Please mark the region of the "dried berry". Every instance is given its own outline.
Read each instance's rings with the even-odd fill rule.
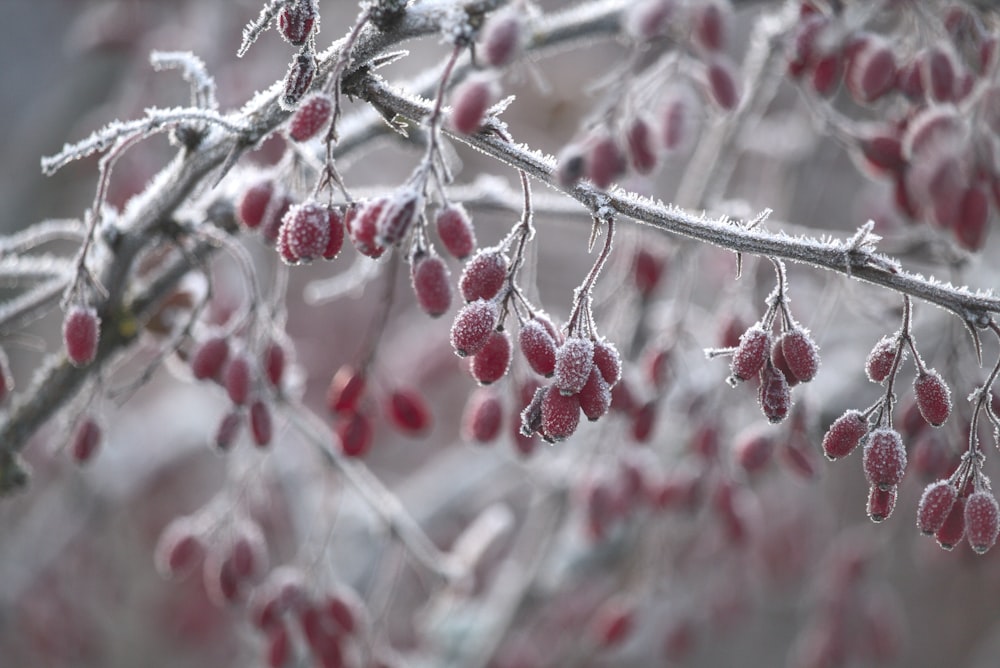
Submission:
[[[532,318],[521,325],[518,338],[519,346],[521,351],[532,370],[545,377],[551,377],[555,370],[557,344],[539,320]]]
[[[88,461],[95,455],[101,444],[103,431],[97,419],[91,416],[84,416],[76,423],[70,445],[70,453],[75,461],[82,464]]]
[[[1000,532],[1000,508],[996,499],[991,492],[984,490],[979,490],[974,492],[967,498],[964,511],[967,540],[974,551],[978,554],[983,554],[993,547]]]
[[[876,485],[871,485],[869,492],[867,507],[867,514],[872,521],[877,523],[883,521],[889,517],[894,509],[897,498],[897,487],[894,485],[884,489]]]
[[[784,359],[793,375],[801,382],[809,382],[814,378],[819,366],[818,348],[805,329],[797,327],[785,332],[779,339]]]
[[[905,470],[907,459],[906,452],[900,434],[892,429],[883,427],[873,430],[865,443],[864,450],[863,466],[867,480],[872,485],[878,486],[883,491],[898,484],[902,479]]]
[[[879,383],[883,382],[890,374],[897,350],[900,346],[900,341],[898,335],[890,335],[882,338],[871,351],[866,362],[866,372],[868,377],[872,382]]]
[[[495,326],[498,316],[498,309],[495,303],[483,299],[479,299],[465,305],[457,314],[450,333],[451,342],[456,353],[461,357],[475,354],[484,347]]]
[[[479,250],[465,265],[458,285],[465,301],[470,302],[480,299],[493,299],[501,290],[506,279],[508,268],[508,258],[502,253],[495,250]]]
[[[594,347],[593,342],[588,339],[574,336],[569,338],[556,350],[556,361],[554,375],[555,386],[561,394],[570,395],[578,393],[586,383],[593,365]]]
[[[272,420],[270,410],[266,403],[259,399],[252,402],[249,412],[249,418],[252,437],[255,444],[259,447],[265,447],[270,444],[272,437]]]
[[[431,317],[438,317],[448,311],[451,305],[452,295],[450,279],[450,272],[442,259],[435,255],[423,255],[419,258],[414,260],[411,277],[414,291],[420,308]]]
[[[951,408],[950,390],[937,371],[930,369],[919,373],[914,381],[914,390],[917,405],[921,414],[927,423],[935,427],[941,426],[948,418]]]
[[[296,55],[289,68],[284,79],[283,92],[279,102],[283,108],[290,111],[295,109],[302,98],[310,88],[317,69],[315,58],[311,53],[300,52]]]
[[[386,413],[392,424],[404,433],[411,435],[420,435],[429,430],[431,425],[431,415],[427,405],[422,395],[414,389],[406,388],[398,388],[389,395],[386,405]]]
[[[435,221],[438,234],[446,250],[454,257],[461,260],[467,258],[475,248],[476,242],[474,230],[469,216],[462,204],[449,204],[437,212]]]
[[[483,123],[487,109],[498,101],[500,93],[499,84],[491,77],[475,76],[469,78],[457,87],[452,94],[452,107],[450,117],[450,123],[452,128],[460,134],[474,134]]]
[[[85,366],[95,359],[100,336],[100,327],[101,321],[93,307],[82,305],[75,305],[70,307],[66,314],[63,324],[63,339],[69,361],[75,366],[80,367]]]
[[[361,412],[351,412],[338,419],[335,429],[340,445],[341,452],[347,457],[361,457],[366,454],[372,443],[372,428],[371,423],[367,415]]]
[[[917,517],[917,525],[922,533],[926,535],[933,535],[942,527],[956,501],[958,494],[956,487],[947,480],[938,480],[925,488],[918,504]]]
[[[540,430],[544,438],[552,443],[564,440],[573,434],[578,426],[580,413],[580,405],[577,397],[565,395],[550,386],[544,396],[540,406],[541,414],[541,426]]]
[[[289,124],[289,137],[295,142],[305,142],[317,135],[324,127],[330,119],[333,108],[332,98],[328,94],[321,92],[317,92],[304,99],[291,117]]]
[[[213,336],[200,343],[195,350],[191,359],[191,369],[195,378],[201,380],[216,378],[222,370],[228,358],[229,346],[227,339],[220,336]]]
[[[540,387],[536,385],[527,402],[524,402],[524,406],[520,414],[520,429],[519,433],[525,437],[529,437],[541,429],[541,406],[547,394],[552,390],[551,386]],[[531,389],[532,384],[525,384],[522,388],[522,401],[524,398],[524,394]]]
[[[823,439],[822,445],[825,456],[832,461],[846,456],[854,450],[868,431],[868,424],[861,412],[851,409],[846,412],[831,424]]]
[[[506,373],[511,361],[511,343],[508,334],[504,332],[492,331],[484,346],[470,359],[470,371],[474,379],[482,385],[488,385],[502,378]]]
[[[760,373],[760,385],[758,389],[758,402],[764,414],[772,424],[780,422],[786,418],[791,407],[791,397],[790,388],[783,374],[771,364],[767,363]]]
[[[745,381],[757,375],[764,366],[769,354],[771,345],[771,335],[761,327],[759,323],[746,330],[740,338],[740,342],[733,355],[731,366],[731,370],[734,378]]]
[[[249,361],[244,355],[238,355],[230,360],[226,367],[224,378],[224,386],[231,401],[237,405],[244,405],[249,397],[251,386],[251,370]]]
[[[326,395],[326,404],[329,411],[338,414],[349,414],[355,412],[359,401],[365,390],[366,380],[363,372],[349,365],[342,365],[332,379]]]
[[[494,441],[498,436],[502,427],[503,409],[501,399],[493,388],[477,388],[467,400],[462,420],[462,434],[465,439],[479,443],[488,443]]]

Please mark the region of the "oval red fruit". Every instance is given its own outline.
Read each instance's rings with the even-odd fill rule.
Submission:
[[[493,331],[482,348],[470,359],[470,371],[474,379],[482,385],[488,385],[502,378],[506,373],[509,367],[511,359],[511,343],[508,334],[504,332]]]
[[[984,490],[978,490],[969,495],[964,508],[966,534],[967,540],[974,551],[981,555],[986,553],[996,543],[997,537],[1000,532],[1000,508],[996,499],[991,492]]]
[[[452,295],[449,270],[442,259],[437,256],[423,255],[419,259],[415,259],[411,276],[413,288],[420,308],[431,317],[438,317],[448,311],[451,305]]]
[[[452,345],[456,353],[461,357],[475,354],[485,346],[496,324],[498,316],[498,308],[494,302],[478,299],[467,304],[459,311],[451,328],[450,337]]]
[[[437,212],[435,223],[439,237],[448,253],[459,260],[467,258],[475,248],[476,244],[474,229],[470,218],[464,207],[460,204],[449,204]]]
[[[902,480],[906,465],[907,459],[906,451],[899,433],[892,429],[883,427],[873,430],[865,443],[864,450],[863,466],[867,480],[870,484],[885,490],[896,485]]]
[[[847,411],[831,424],[823,439],[822,446],[825,456],[832,461],[848,455],[855,449],[868,431],[868,424],[861,412],[852,409]]]
[[[939,480],[925,487],[918,504],[917,517],[917,524],[921,532],[926,535],[933,535],[942,527],[956,501],[958,493],[954,485],[948,480]]]
[[[951,409],[951,403],[950,390],[936,370],[930,369],[916,375],[914,382],[914,388],[917,405],[922,416],[932,426],[939,427],[947,420]]]
[[[372,444],[372,425],[367,415],[361,412],[353,412],[342,416],[337,422],[335,429],[342,453],[349,457],[360,457],[366,454]]]
[[[429,430],[431,425],[431,414],[422,394],[413,389],[407,388],[396,388],[390,395],[386,404],[386,413],[391,422],[402,432],[409,435],[420,435]]]
[[[74,305],[67,311],[63,324],[63,339],[68,358],[73,365],[79,367],[85,366],[94,360],[96,356],[100,335],[100,319],[95,308],[84,305]]]

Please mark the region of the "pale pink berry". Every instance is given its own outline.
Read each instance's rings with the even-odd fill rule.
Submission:
[[[517,9],[510,9],[492,15],[483,29],[482,40],[482,53],[485,61],[491,66],[497,68],[506,66],[518,56],[521,49],[522,29],[522,19]]]
[[[924,490],[918,504],[917,515],[917,524],[921,532],[926,535],[933,535],[942,527],[956,501],[958,494],[956,487],[949,480],[939,480],[928,485]]]
[[[270,444],[272,437],[272,420],[270,410],[266,403],[258,399],[253,402],[250,406],[249,413],[249,419],[252,437],[255,444],[259,447],[265,447]]]
[[[984,490],[978,490],[969,495],[966,502],[964,512],[965,517],[966,537],[973,550],[978,554],[983,554],[993,547],[1000,532],[1000,508],[996,499],[991,492]]]
[[[312,31],[317,15],[315,0],[297,0],[283,6],[278,15],[278,25],[279,31],[284,38],[295,46],[302,46],[308,38]]]
[[[508,265],[508,259],[503,253],[496,250],[479,250],[466,264],[459,282],[459,287],[465,301],[470,302],[480,299],[492,300],[501,290],[507,277]]]
[[[873,430],[869,435],[864,447],[863,467],[868,482],[884,490],[896,485],[902,480],[907,461],[907,456],[900,434],[892,429],[883,427]]]
[[[783,374],[771,364],[766,364],[760,374],[760,384],[758,390],[758,402],[764,414],[771,423],[778,423],[786,418],[791,407],[791,397],[790,388]]]
[[[570,337],[556,350],[556,361],[554,373],[554,383],[560,394],[569,395],[578,393],[587,381],[593,364],[594,346],[592,340],[581,337]]]
[[[395,192],[382,209],[376,221],[376,240],[379,245],[386,247],[396,245],[405,238],[410,230],[423,214],[424,204],[424,198],[419,188],[403,187]]]
[[[759,323],[746,330],[740,338],[740,342],[733,355],[731,366],[733,377],[739,380],[747,380],[758,374],[768,360],[771,344],[771,335],[761,327]]]
[[[555,370],[557,345],[553,338],[539,320],[532,318],[521,325],[518,338],[519,346],[521,351],[532,370],[545,377],[551,377]]]
[[[335,428],[341,451],[346,457],[362,457],[367,453],[372,443],[372,428],[371,421],[365,413],[359,412],[353,412],[343,415],[337,422]]]
[[[100,327],[101,321],[93,307],[82,305],[75,305],[70,307],[66,314],[63,324],[63,339],[68,358],[73,365],[79,367],[85,366],[92,362],[96,356],[100,335]]]
[[[739,466],[749,473],[755,473],[763,470],[772,459],[775,448],[775,439],[771,432],[751,427],[741,432],[735,439],[733,446],[734,455]]]
[[[814,378],[819,366],[819,359],[818,348],[805,329],[797,327],[785,332],[780,338],[780,343],[784,359],[793,375],[801,382],[809,382]]]
[[[300,52],[294,58],[285,76],[282,95],[279,102],[282,107],[288,110],[294,110],[299,102],[309,89],[311,85],[317,69],[316,60],[311,53]]]
[[[322,257],[327,248],[330,233],[329,214],[328,210],[317,202],[312,200],[300,204],[291,206],[282,220],[282,226],[279,232],[279,239],[284,238],[291,255],[298,260],[309,262]]]
[[[728,58],[722,56],[714,59],[709,63],[707,72],[709,91],[714,102],[724,111],[732,111],[739,105],[741,97],[740,84],[736,76],[735,68]]]
[[[871,485],[869,492],[867,507],[867,515],[872,521],[877,523],[883,521],[889,517],[893,511],[897,500],[897,486],[893,485],[886,488],[876,485]]]
[[[669,21],[675,10],[675,0],[644,0],[630,4],[625,20],[625,27],[631,36],[641,42],[650,41],[664,34],[668,27]]]
[[[627,166],[626,159],[614,136],[606,129],[602,128],[594,131],[587,141],[587,150],[585,160],[585,174],[595,187],[601,190],[607,189],[616,179],[624,174]]]
[[[247,520],[238,521],[232,529],[229,541],[227,558],[236,577],[242,581],[261,577],[267,569],[269,559],[267,543],[260,525],[253,521]]]
[[[885,40],[873,35],[866,35],[856,38],[846,77],[848,89],[856,100],[863,103],[871,103],[892,90],[896,86],[897,75],[895,58],[889,45]]]
[[[224,385],[230,400],[237,405],[244,405],[249,398],[251,386],[251,370],[249,361],[244,355],[238,355],[230,360],[226,367],[224,378]]]
[[[392,424],[402,432],[409,435],[421,435],[431,428],[431,414],[423,395],[413,388],[397,388],[391,392],[385,405],[387,416]]]
[[[191,359],[191,369],[195,378],[201,380],[216,378],[222,370],[228,358],[229,352],[229,345],[226,338],[219,336],[212,336],[197,345]]]
[[[592,367],[586,382],[579,392],[578,396],[580,407],[586,417],[591,421],[595,421],[607,413],[610,408],[611,398],[611,392],[607,382],[596,364]]]
[[[451,342],[456,353],[461,357],[475,354],[485,346],[495,326],[499,313],[495,302],[478,299],[465,305],[457,314],[450,333]]]
[[[901,343],[896,335],[884,336],[875,346],[870,353],[866,361],[866,373],[871,382],[882,383],[890,374],[897,349]]]
[[[621,359],[618,351],[612,342],[605,339],[601,339],[594,342],[594,347],[593,360],[594,364],[599,370],[604,380],[609,386],[613,386],[620,380],[622,371]]]
[[[543,438],[551,442],[556,442],[564,440],[573,434],[578,426],[580,414],[580,404],[577,396],[567,396],[558,391],[554,387],[550,387],[544,396],[540,406],[541,414],[541,423],[540,428]]]
[[[633,169],[640,174],[648,174],[656,168],[658,157],[653,129],[650,124],[644,116],[638,115],[630,121],[625,132],[625,136],[628,152],[629,161]]]
[[[847,411],[831,424],[823,439],[822,446],[825,456],[832,461],[846,456],[854,450],[868,431],[868,424],[861,412],[852,409]]]
[[[480,127],[484,120],[487,110],[498,101],[500,94],[500,88],[493,77],[475,76],[468,79],[457,87],[452,94],[452,106],[450,116],[450,125],[456,132],[467,135],[475,133]]]
[[[932,426],[939,427],[946,421],[950,413],[951,407],[950,390],[937,371],[931,369],[918,373],[914,381],[914,387],[916,402],[922,416]]]
[[[462,419],[462,434],[465,439],[479,443],[488,443],[493,441],[498,437],[502,427],[503,411],[502,401],[493,388],[477,388],[467,400]]]
[[[240,410],[232,410],[224,416],[218,425],[213,439],[213,443],[216,448],[222,452],[229,451],[233,446],[239,434],[243,419]]]
[[[333,108],[332,98],[328,94],[321,92],[317,92],[304,99],[291,117],[289,124],[289,137],[296,142],[305,142],[317,135],[324,127],[330,119]]]
[[[438,317],[448,311],[451,305],[452,291],[450,280],[450,272],[442,259],[435,255],[424,255],[414,261],[411,277],[414,291],[420,308],[431,317]]]
[[[438,211],[435,220],[438,235],[449,254],[458,259],[465,259],[472,253],[476,245],[475,235],[471,220],[464,207],[460,204],[449,204]]]
[[[698,103],[691,92],[687,87],[673,87],[667,94],[660,114],[661,124],[660,129],[662,147],[668,151],[681,151],[688,147],[696,132],[697,120],[699,109]]]
[[[154,552],[154,565],[162,577],[175,579],[183,577],[194,571],[204,558],[206,551],[203,539],[195,521],[189,517],[176,517],[160,533]]]
[[[263,221],[274,192],[274,183],[269,179],[265,179],[254,184],[245,190],[242,194],[237,208],[238,218],[241,223],[249,229],[256,229]]]
[[[103,438],[101,426],[97,419],[91,416],[83,416],[75,425],[70,444],[70,452],[74,460],[79,463],[85,463],[92,459],[100,447]]]
[[[947,515],[943,523],[935,533],[935,538],[940,546],[946,550],[952,550],[962,539],[965,535],[966,526],[965,523],[965,514],[966,498],[960,495],[955,501]]]
[[[499,331],[492,331],[482,349],[477,352],[470,360],[470,372],[474,379],[482,385],[488,385],[502,378],[506,373],[509,367],[511,359],[511,344],[509,335],[505,332]]]

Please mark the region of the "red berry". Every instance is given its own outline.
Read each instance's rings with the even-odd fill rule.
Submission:
[[[84,463],[90,460],[96,453],[100,446],[102,439],[102,429],[95,417],[85,416],[79,420],[74,429],[70,446],[70,451],[74,460],[79,463]]]
[[[239,434],[240,427],[242,423],[242,416],[239,410],[232,410],[224,416],[217,427],[213,442],[216,448],[223,452],[230,450]]]
[[[665,259],[646,249],[642,248],[637,251],[633,261],[633,281],[641,297],[648,298],[654,291],[662,278],[666,265]]]
[[[770,359],[772,364],[783,376],[790,387],[796,386],[800,381],[794,374],[789,366],[784,354],[781,344],[781,335],[772,343]]]
[[[467,258],[475,248],[476,244],[474,229],[470,218],[464,207],[460,204],[449,204],[437,212],[435,221],[438,234],[446,250],[454,257],[461,260]]]
[[[925,488],[918,504],[917,517],[917,525],[922,533],[926,535],[933,535],[942,527],[956,501],[958,493],[954,485],[948,480],[938,480]]]
[[[920,413],[929,424],[935,427],[941,426],[948,418],[951,408],[951,398],[949,389],[937,371],[931,369],[918,374],[914,381],[914,388],[916,400]]]
[[[728,10],[718,2],[712,0],[699,6],[694,11],[694,36],[698,44],[707,51],[717,52],[724,49],[727,35]]]
[[[835,52],[825,55],[817,61],[813,69],[811,81],[813,89],[821,96],[826,97],[832,96],[837,90],[843,75],[843,58],[841,53]]]
[[[506,373],[511,361],[511,343],[508,334],[504,332],[492,331],[489,336],[484,346],[470,359],[470,370],[473,378],[483,385],[488,385],[502,378]]]
[[[405,186],[396,190],[383,207],[376,223],[376,240],[380,245],[387,247],[395,245],[404,239],[410,230],[423,214],[424,206],[424,198],[419,188]]]
[[[932,46],[921,56],[921,71],[924,89],[930,92],[932,98],[939,102],[947,102],[953,98],[956,85],[956,65],[950,51],[940,46]]]
[[[386,407],[387,415],[391,422],[402,432],[411,435],[419,435],[429,430],[431,425],[431,417],[430,412],[422,395],[413,389],[405,388],[398,388],[390,394]]]
[[[545,327],[539,320],[532,318],[521,325],[518,338],[521,351],[529,365],[536,373],[549,378],[554,374],[556,359],[556,343]]]
[[[68,358],[73,365],[79,367],[85,366],[95,359],[100,336],[100,319],[95,308],[83,305],[74,305],[67,311],[63,324],[63,338]]]
[[[228,340],[220,336],[213,336],[200,343],[195,350],[191,360],[192,373],[196,379],[202,380],[214,378],[218,376],[227,360],[229,352]]]
[[[285,76],[282,95],[279,102],[282,107],[288,110],[295,109],[299,102],[309,89],[311,85],[317,69],[316,61],[312,54],[300,52],[294,58]]]
[[[249,361],[245,356],[240,355],[231,359],[225,369],[224,384],[230,400],[237,405],[245,404],[250,394],[251,378],[251,371]]]
[[[990,491],[980,490],[972,493],[967,499],[964,511],[966,532],[966,536],[971,547],[978,554],[984,554],[996,543],[997,537],[1000,532],[1000,508],[996,499]]]
[[[675,86],[670,89],[666,95],[660,117],[661,121],[661,142],[664,149],[668,151],[680,151],[686,149],[696,133],[699,110],[699,104],[688,87]]]
[[[900,434],[894,430],[885,427],[872,430],[864,446],[863,468],[868,482],[884,490],[896,485],[901,481],[905,470],[907,459],[906,452]]]
[[[275,244],[278,240],[284,217],[295,201],[288,195],[282,195],[274,200],[268,208],[260,227],[260,233],[265,242],[269,244]],[[295,258],[296,263],[299,260]]]
[[[632,119],[626,130],[625,135],[628,151],[629,161],[633,169],[640,174],[648,174],[654,170],[658,161],[658,156],[651,126],[643,116],[639,115]]]
[[[327,209],[327,216],[328,240],[326,246],[323,251],[322,257],[327,260],[332,260],[338,255],[343,245],[345,232],[343,218],[339,210],[331,207]]]
[[[279,11],[278,22],[279,31],[285,39],[295,46],[302,46],[310,35],[317,15],[315,0],[297,0],[286,5]]]
[[[330,96],[322,92],[317,92],[304,99],[292,116],[289,122],[289,135],[292,140],[298,142],[304,142],[314,137],[324,127],[331,117],[333,106],[333,102]]]
[[[548,387],[541,403],[541,426],[540,430],[544,438],[551,442],[555,442],[564,440],[573,434],[578,426],[580,413],[580,404],[577,397],[564,395],[553,387]]]
[[[580,408],[590,421],[596,421],[610,410],[611,394],[609,387],[598,367],[593,365],[587,380],[578,395]]]
[[[811,338],[806,330],[797,327],[785,332],[779,339],[784,359],[793,375],[801,382],[809,382],[814,378],[819,366],[818,348]]]
[[[478,299],[467,304],[459,311],[453,324],[450,335],[452,345],[458,355],[462,357],[475,354],[485,346],[496,324],[498,316],[498,308],[494,302]]]
[[[900,342],[897,335],[884,336],[875,346],[870,353],[866,362],[866,372],[868,377],[872,382],[881,383],[889,376]]]
[[[162,577],[175,579],[182,577],[192,572],[205,557],[205,546],[196,522],[191,517],[176,517],[160,533],[154,552],[155,567]]]
[[[658,411],[658,403],[654,400],[650,400],[645,403],[636,409],[632,416],[632,422],[630,428],[630,433],[633,441],[640,443],[646,443],[652,435],[655,427],[655,423]]]
[[[870,487],[867,508],[867,514],[872,521],[877,523],[883,521],[889,517],[894,509],[897,498],[897,487],[893,485],[885,489],[875,484]]]
[[[366,386],[366,380],[363,373],[349,365],[343,365],[336,373],[332,379],[326,395],[327,408],[333,413],[342,414],[349,414],[354,412]]]
[[[290,665],[292,658],[293,648],[290,635],[287,628],[282,625],[277,625],[267,634],[266,649],[266,665],[270,668],[285,668]]]
[[[622,644],[630,636],[634,626],[634,609],[620,600],[610,600],[600,607],[596,614],[592,626],[592,632],[599,647],[605,649]]]
[[[535,386],[533,393],[525,403],[520,415],[520,434],[528,438],[541,429],[541,406],[547,395],[550,391],[556,391],[550,386]],[[522,400],[525,392],[531,389],[531,384],[525,384],[522,388]]]
[[[731,370],[734,377],[739,380],[747,380],[758,374],[767,361],[771,345],[771,335],[761,327],[759,323],[746,330],[740,338],[740,342],[733,355],[731,366]]]
[[[853,409],[847,411],[831,424],[823,439],[822,445],[825,456],[832,461],[846,456],[854,450],[868,431],[868,424],[861,412]]]
[[[867,165],[878,173],[896,173],[903,169],[906,163],[903,157],[902,140],[897,131],[891,127],[876,125],[866,129],[864,135],[858,138],[858,145]]]
[[[362,254],[374,259],[380,257],[385,249],[376,240],[377,229],[376,224],[387,202],[387,198],[379,198],[365,203],[360,206],[349,209],[346,217],[345,224],[349,236],[356,249]]]
[[[264,447],[270,444],[272,437],[272,420],[269,407],[261,400],[256,400],[250,405],[249,416],[251,431],[254,442],[258,447]]]
[[[347,457],[362,457],[367,453],[372,443],[372,428],[370,420],[366,414],[359,412],[352,412],[341,416],[338,420],[335,429],[340,444],[341,452]]]
[[[250,229],[256,229],[263,221],[274,192],[274,184],[269,178],[256,183],[243,192],[238,205],[238,217],[244,226]]]
[[[478,388],[467,400],[462,420],[462,434],[465,439],[479,443],[489,443],[497,438],[502,426],[503,411],[502,402],[494,389],[490,388]]]
[[[897,76],[895,58],[887,42],[876,36],[866,35],[855,40],[853,55],[850,59],[846,78],[848,89],[856,100],[863,103],[871,103],[892,90],[896,84]]]
[[[487,110],[499,99],[500,89],[497,83],[492,77],[479,76],[469,78],[457,87],[452,94],[452,106],[450,118],[451,127],[460,134],[474,134],[483,122]]]
[[[292,255],[299,260],[309,262],[322,257],[328,246],[330,227],[328,210],[317,202],[310,200],[298,205],[292,205],[283,218],[279,238],[285,237],[289,249]]]
[[[495,250],[479,250],[465,265],[459,284],[464,300],[470,302],[480,299],[493,299],[501,290],[507,277],[508,265],[508,258],[502,253]]]
[[[643,356],[643,368],[647,379],[654,390],[661,394],[665,392],[667,387],[671,366],[672,352],[670,348],[663,348],[658,346],[654,346],[647,349]],[[595,364],[596,362],[596,352],[595,354]]]
[[[585,161],[585,173],[587,178],[591,180],[594,186],[601,190],[607,189],[616,179],[625,173],[627,165],[625,157],[618,145],[616,139],[605,129],[599,129],[594,131],[587,142],[587,151]]]
[[[717,57],[708,66],[708,83],[711,97],[722,110],[733,111],[739,104],[741,96],[740,85],[736,77],[734,67],[727,57]]]
[[[594,347],[592,340],[580,337],[570,337],[556,350],[556,361],[554,373],[554,383],[560,394],[569,395],[578,393],[587,381],[593,365]]]
[[[604,339],[594,341],[593,363],[599,370],[604,380],[609,386],[613,386],[620,380],[622,367],[619,352],[613,343]]]
[[[284,347],[280,344],[274,341],[270,341],[266,346],[264,350],[262,362],[266,377],[271,385],[276,388],[280,388],[286,363],[286,355]]]
[[[414,261],[411,277],[413,287],[419,305],[423,311],[432,317],[438,317],[448,311],[451,305],[452,293],[450,279],[450,272],[442,259],[435,255],[423,255]]]
[[[483,29],[482,38],[482,54],[485,60],[490,66],[499,68],[507,65],[518,56],[521,49],[522,19],[517,10],[507,10],[492,15]]]
[[[939,545],[944,549],[949,551],[955,547],[962,539],[965,535],[965,509],[966,501],[965,497],[959,496],[955,501],[941,526],[935,533],[935,537]]]
[[[737,462],[747,473],[755,473],[760,471],[770,463],[775,447],[775,441],[773,436],[770,432],[755,428],[750,428],[737,435],[733,447]]]
[[[783,374],[771,364],[767,364],[761,372],[760,383],[758,390],[758,402],[764,414],[772,424],[780,422],[786,418],[791,407],[791,400],[790,387]]]

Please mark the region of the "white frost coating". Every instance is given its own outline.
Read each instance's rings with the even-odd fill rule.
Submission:
[[[192,85],[192,102],[193,106],[215,110],[219,106],[216,97],[216,85],[214,80],[208,72],[205,63],[190,51],[178,51],[174,52],[152,51],[150,55],[150,62],[156,71],[171,69],[181,69],[183,78]]]

